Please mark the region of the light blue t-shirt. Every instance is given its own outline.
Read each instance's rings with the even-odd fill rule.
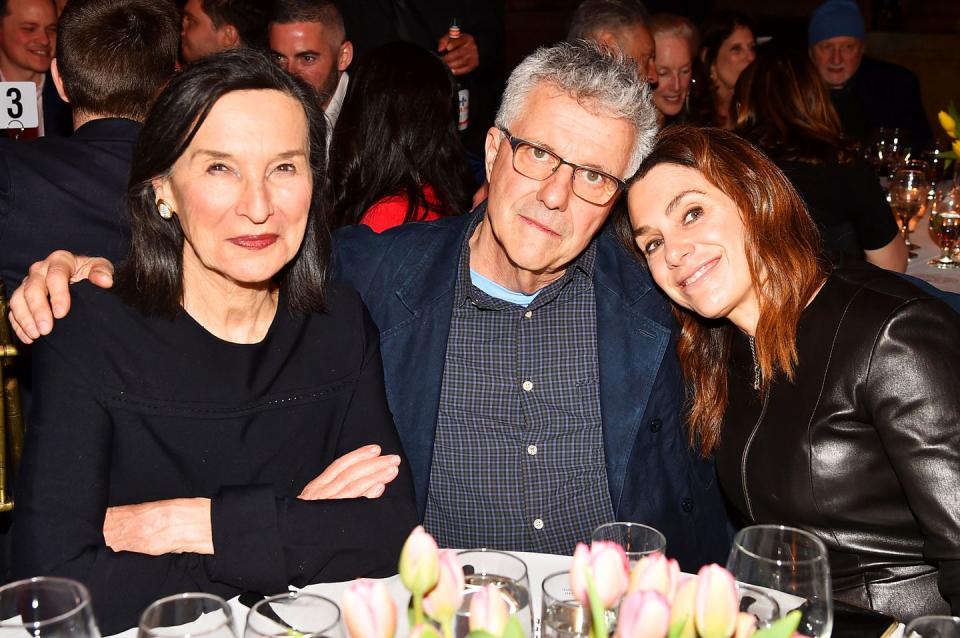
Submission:
[[[494,298],[525,307],[532,303],[540,291],[539,290],[529,295],[510,290],[502,286],[471,269],[470,272],[472,284],[485,293]]]

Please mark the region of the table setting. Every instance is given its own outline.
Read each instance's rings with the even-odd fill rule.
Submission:
[[[144,610],[139,625],[115,636],[122,638],[390,638],[401,635],[416,638],[790,638],[850,635],[921,638],[960,637],[960,618],[922,617],[905,627],[889,618],[864,609],[857,612],[882,618],[880,623],[837,633],[835,623],[849,607],[833,601],[827,552],[821,540],[802,530],[773,524],[743,528],[735,538],[726,566],[706,565],[696,574],[682,573],[676,561],[667,557],[667,540],[655,529],[635,523],[612,523],[596,529],[591,544],[580,543],[572,556],[490,550],[439,549],[431,536],[420,526],[409,535],[400,557],[398,574],[388,578],[317,584],[270,597],[246,593],[227,601],[208,593],[184,593],[160,599]],[[66,638],[100,638],[87,590],[82,584],[65,578],[39,577],[0,587],[0,638],[24,636]]]

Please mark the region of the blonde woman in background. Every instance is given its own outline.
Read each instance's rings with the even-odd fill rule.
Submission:
[[[661,128],[670,124],[686,122],[689,114],[689,99],[690,89],[695,77],[696,54],[699,46],[699,33],[695,25],[688,19],[675,14],[661,13],[650,18],[649,26],[655,39],[656,53],[655,65],[657,82],[654,92],[654,102],[658,112],[658,124]]]

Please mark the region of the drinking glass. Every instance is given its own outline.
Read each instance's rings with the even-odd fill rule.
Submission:
[[[922,219],[931,208],[934,199],[936,195],[936,183],[931,177],[931,164],[924,159],[909,157],[899,163],[896,170],[901,171],[913,170],[921,172],[926,178],[928,186],[926,197],[921,198],[921,205],[916,215],[911,218],[910,225],[911,232],[914,230],[919,220]]]
[[[727,568],[738,582],[741,610],[755,615],[761,628],[784,616],[793,609],[800,609],[804,614],[797,631],[801,636],[830,637],[833,620],[832,597],[829,565],[825,546],[816,536],[802,530],[784,526],[758,525],[745,528],[736,535],[727,563]]]
[[[885,180],[890,178],[896,166],[907,152],[905,142],[905,131],[895,128],[881,128],[873,133],[870,143],[866,147],[865,158],[880,179]]]
[[[923,616],[915,619],[908,624],[904,633],[905,638],[960,638],[960,617],[950,616]]]
[[[642,524],[629,522],[614,522],[601,525],[592,532],[592,541],[612,541],[622,546],[626,553],[631,570],[638,561],[645,556],[654,552],[664,553],[666,548],[666,537],[656,529]]]
[[[203,593],[183,593],[162,598],[151,604],[140,617],[138,632],[138,638],[236,638],[233,626],[233,618],[231,609],[223,599],[215,595]]]
[[[304,592],[289,592],[261,600],[252,607],[247,615],[244,638],[289,638],[293,636],[300,638],[341,638],[340,617],[339,607],[333,601],[321,596]]]
[[[952,257],[960,244],[960,188],[944,188],[937,191],[932,207],[929,222],[929,230],[932,237],[941,250],[941,256],[930,260],[926,264],[943,269],[960,268],[960,264],[956,263]]]
[[[25,635],[46,638],[99,638],[100,634],[95,622],[91,608],[89,592],[84,585],[70,579],[50,577],[38,577],[10,583],[0,588],[0,638],[21,637]]]
[[[896,171],[890,181],[889,192],[891,206],[897,217],[910,259],[917,255],[912,249],[916,247],[910,241],[909,236],[911,231],[910,222],[913,217],[919,215],[928,196],[930,184],[925,171],[905,167]]]
[[[501,590],[508,602],[511,615],[516,615],[527,636],[532,636],[533,627],[530,600],[530,585],[526,564],[517,557],[505,552],[483,549],[461,551],[457,554],[464,571],[465,585],[463,602],[456,616],[454,628],[456,637],[461,638],[469,634],[469,609],[472,596],[485,585],[492,584]]]
[[[557,572],[545,578],[542,585],[541,624],[540,634],[542,638],[586,638],[590,633],[590,615],[588,610],[576,600],[571,588],[569,572]]]

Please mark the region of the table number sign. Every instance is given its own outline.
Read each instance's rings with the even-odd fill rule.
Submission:
[[[35,128],[39,126],[39,116],[37,106],[36,85],[32,82],[0,82],[0,129],[16,129]]]

